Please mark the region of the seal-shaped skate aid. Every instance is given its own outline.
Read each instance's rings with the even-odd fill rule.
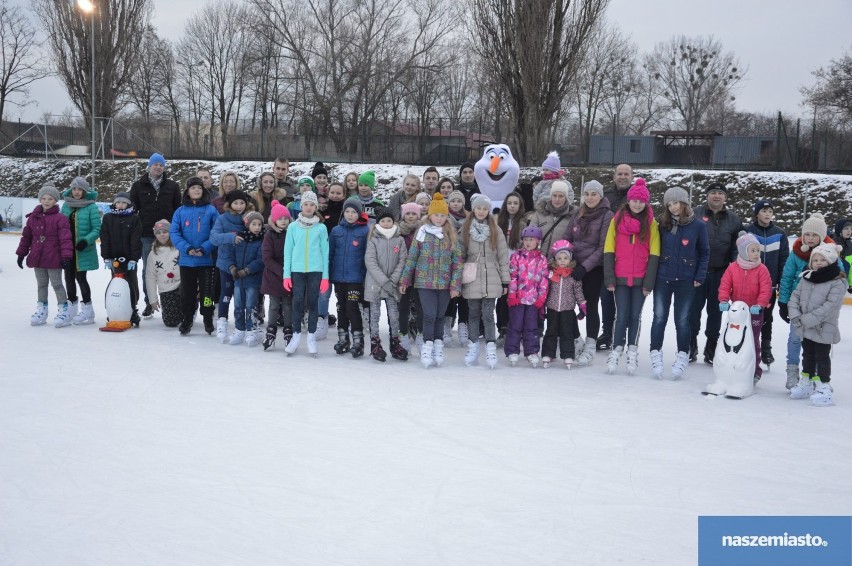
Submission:
[[[722,395],[732,398],[742,399],[753,394],[754,386],[755,351],[751,325],[751,318],[749,308],[744,302],[738,301],[732,304],[724,321],[724,329],[718,342],[713,362],[713,369],[717,380],[706,387],[704,393],[714,395]]]

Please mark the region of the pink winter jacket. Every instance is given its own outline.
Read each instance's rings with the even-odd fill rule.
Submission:
[[[519,249],[511,255],[509,266],[510,281],[508,295],[516,295],[520,303],[524,305],[534,305],[539,298],[547,293],[549,268],[546,257],[538,250],[529,251],[525,249]]]
[[[772,285],[771,276],[767,267],[762,263],[752,269],[743,269],[735,260],[726,270],[722,277],[718,294],[719,302],[741,301],[750,306],[758,305],[764,308],[768,307],[772,293]]]

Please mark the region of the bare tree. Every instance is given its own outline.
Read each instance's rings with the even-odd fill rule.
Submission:
[[[49,75],[48,70],[40,64],[39,52],[41,44],[37,39],[35,29],[21,8],[16,6],[9,6],[6,0],[0,0],[0,124],[2,124],[6,104],[14,102],[9,98],[15,94],[26,95],[30,84]]]
[[[582,61],[583,47],[589,39],[596,23],[605,11],[609,0],[553,0],[471,0],[470,34],[475,38],[474,45],[483,63],[502,84],[508,94],[518,147],[516,153],[522,163],[528,163],[541,158],[544,154],[554,126],[551,121],[575,79]]]
[[[456,44],[450,47],[448,58],[452,63],[443,70],[440,76],[439,103],[441,109],[448,119],[450,129],[464,129],[463,122],[468,118],[475,100],[473,67],[475,63],[469,53],[464,52],[464,45]]]
[[[816,80],[812,87],[803,87],[801,91],[807,104],[813,107],[818,107],[836,114],[846,120],[852,119],[852,53],[845,53],[838,60],[832,60],[828,68],[820,68],[812,73]]]
[[[53,63],[73,103],[81,113],[88,116],[111,117],[116,114],[119,99],[126,90],[136,64],[145,30],[149,24],[152,5],[150,0],[112,0],[95,3],[93,14],[83,14],[75,4],[66,0],[35,0],[35,8],[47,35]],[[91,18],[94,18],[95,44],[94,50],[95,68],[94,85],[91,80]],[[91,109],[91,88],[95,88],[96,108]]]
[[[140,47],[141,51],[129,82],[127,92],[127,97],[129,101],[138,111],[145,120],[149,120],[159,101],[162,100],[165,83],[165,79],[163,66],[170,54],[171,48],[167,42],[159,38],[153,26],[149,26],[146,30]]]
[[[180,85],[183,79],[178,73],[178,68],[175,58],[173,45],[166,40],[161,40],[158,46],[161,50],[159,60],[159,70],[162,74],[161,90],[159,102],[162,108],[169,116],[174,128],[174,139],[176,143],[176,149],[180,147],[181,133],[181,122],[184,114],[181,109],[184,96],[184,92]]]
[[[665,89],[664,95],[681,117],[685,130],[698,130],[709,107],[721,99],[729,97],[733,89],[745,75],[746,69],[742,68],[734,54],[729,52],[723,53],[721,43],[712,37],[701,36],[693,38],[679,36],[657,45],[647,61],[655,79],[659,80]]]

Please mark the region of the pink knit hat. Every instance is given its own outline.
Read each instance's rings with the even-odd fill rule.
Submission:
[[[270,224],[274,223],[279,219],[283,217],[290,219],[293,219],[289,211],[286,206],[284,206],[279,202],[273,199],[269,220]]]
[[[415,202],[410,203],[406,203],[401,206],[401,215],[403,216],[408,213],[414,213],[419,216],[421,213],[421,206]]]
[[[644,202],[646,204],[650,204],[650,193],[646,186],[645,180],[641,178],[637,178],[634,183],[627,192],[627,200],[635,200]]]

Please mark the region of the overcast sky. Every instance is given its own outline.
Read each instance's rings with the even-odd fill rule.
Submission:
[[[799,107],[801,86],[812,82],[811,71],[826,64],[852,47],[852,36],[849,31],[852,20],[852,0],[715,0],[710,2],[689,0],[611,0],[607,17],[631,35],[642,53],[652,50],[655,44],[676,35],[713,35],[721,41],[725,50],[734,52],[748,71],[736,94],[738,109],[773,113],[780,110],[786,114],[809,115],[808,111]],[[38,120],[45,111],[58,114],[72,106],[59,80],[46,79],[32,85],[29,99],[36,101],[23,109],[12,108],[6,113],[10,119]],[[153,0],[156,8],[153,20],[160,36],[174,40],[182,36],[185,18],[206,4],[203,0]],[[26,0],[12,0],[12,4],[29,5]]]

